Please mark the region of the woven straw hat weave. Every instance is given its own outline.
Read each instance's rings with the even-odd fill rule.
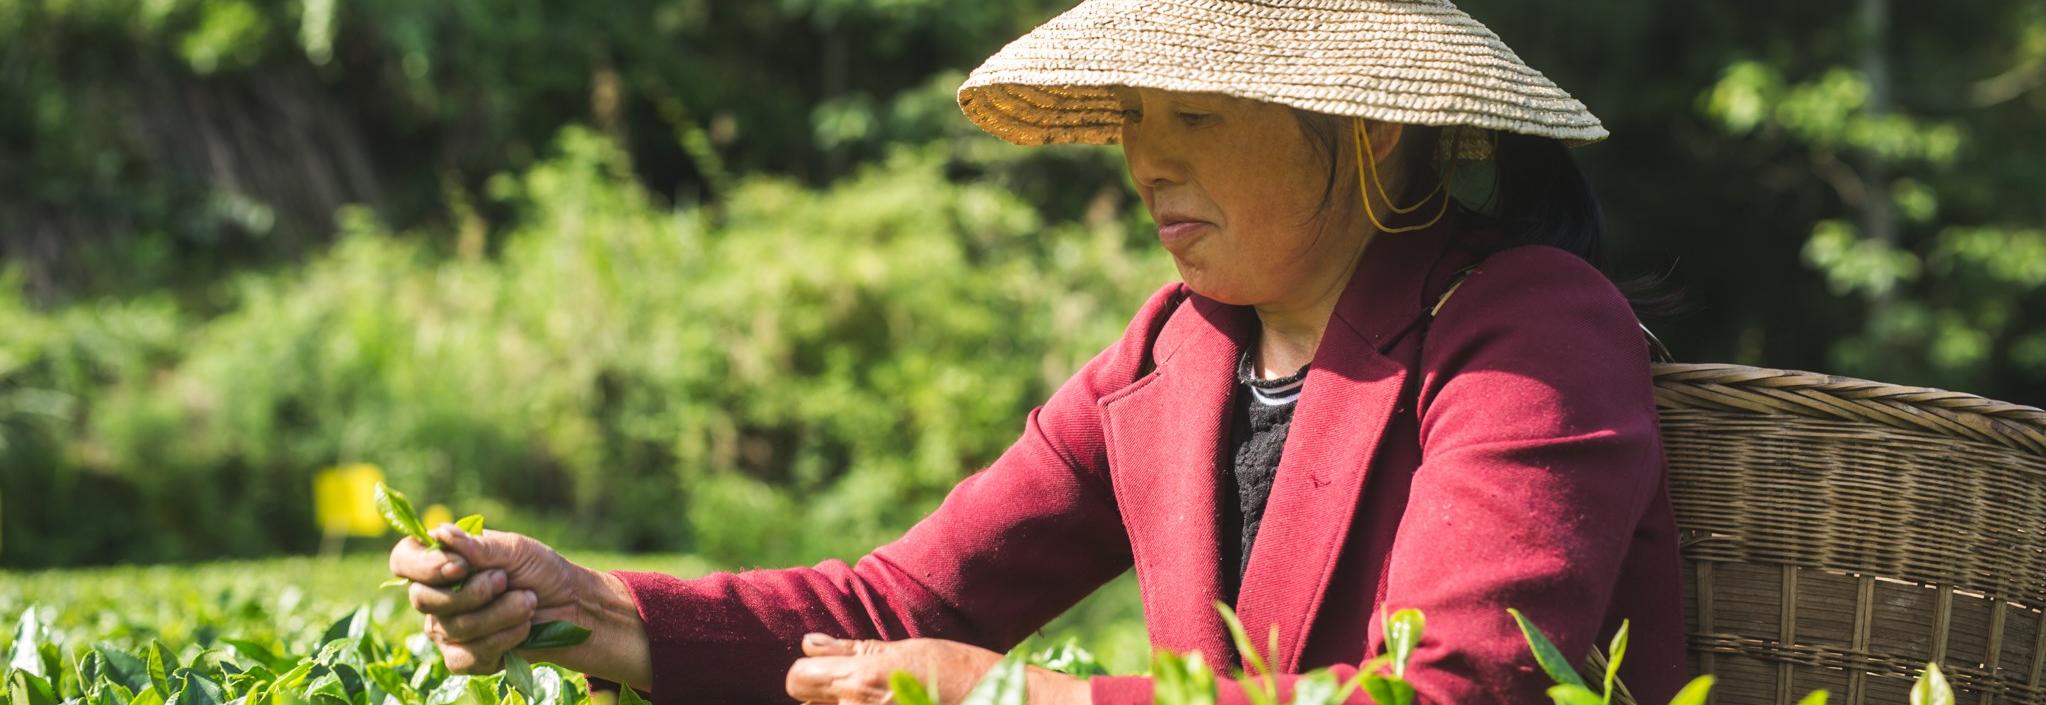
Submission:
[[[1572,147],[1602,140],[1609,134],[1585,106],[1521,60],[1497,35],[1446,0],[1086,0],[1004,47],[969,75],[957,94],[963,113],[985,130],[1015,144],[1081,143],[1106,144],[1118,142],[1123,114],[1111,87],[1122,86],[1189,92],[1214,92],[1329,114],[1449,128],[1444,136],[1465,159],[1489,157],[1487,129],[1559,139]]]

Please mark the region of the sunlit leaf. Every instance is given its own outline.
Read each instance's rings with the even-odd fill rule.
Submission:
[[[1572,685],[1588,689],[1582,679],[1574,670],[1571,663],[1535,625],[1516,609],[1508,608],[1508,612],[1517,622],[1537,662],[1553,681],[1559,684]]]

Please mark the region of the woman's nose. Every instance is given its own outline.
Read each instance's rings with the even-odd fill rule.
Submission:
[[[1184,182],[1186,176],[1186,167],[1184,162],[1170,146],[1148,131],[1134,126],[1125,126],[1123,134],[1123,151],[1132,179],[1137,185],[1147,189]]]

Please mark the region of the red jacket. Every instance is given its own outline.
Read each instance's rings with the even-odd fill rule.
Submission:
[[[1664,703],[1684,682],[1680,564],[1644,341],[1625,299],[1598,270],[1559,248],[1526,246],[1499,251],[1474,268],[1422,335],[1425,310],[1473,255],[1459,245],[1482,237],[1445,226],[1374,241],[1342,295],[1312,362],[1236,606],[1247,628],[1259,641],[1276,624],[1281,635],[1276,665],[1285,674],[1334,665],[1343,678],[1381,648],[1380,609],[1420,608],[1428,620],[1407,676],[1428,703],[1546,703],[1542,675],[1505,608],[1517,606],[1573,657],[1605,642],[1625,617],[1633,621],[1622,677],[1642,703]],[[1123,334],[1030,414],[1021,437],[994,464],[962,481],[929,517],[857,562],[681,579],[659,574],[620,572],[634,593],[652,645],[655,703],[785,702],[784,677],[806,631],[869,639],[940,637],[1005,651],[1111,578],[1135,567],[1153,644],[1236,660],[1213,604],[1221,594],[1218,507],[1236,358],[1259,330],[1253,310],[1217,303],[1174,283],[1153,294]],[[1148,678],[1106,677],[1092,681],[1097,705],[1149,704]],[[1222,683],[1222,705],[1246,703],[1238,686]]]

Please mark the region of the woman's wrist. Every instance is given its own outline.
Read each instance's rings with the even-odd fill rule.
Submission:
[[[645,626],[629,588],[623,580],[612,574],[575,566],[580,573],[576,594],[578,613],[591,622],[581,625],[591,630],[590,638],[581,645],[560,650],[550,661],[589,675],[643,690],[650,690],[652,683],[651,650]]]
[[[1092,691],[1090,679],[1032,666],[1026,673],[1026,692],[1030,705],[1092,705]]]

